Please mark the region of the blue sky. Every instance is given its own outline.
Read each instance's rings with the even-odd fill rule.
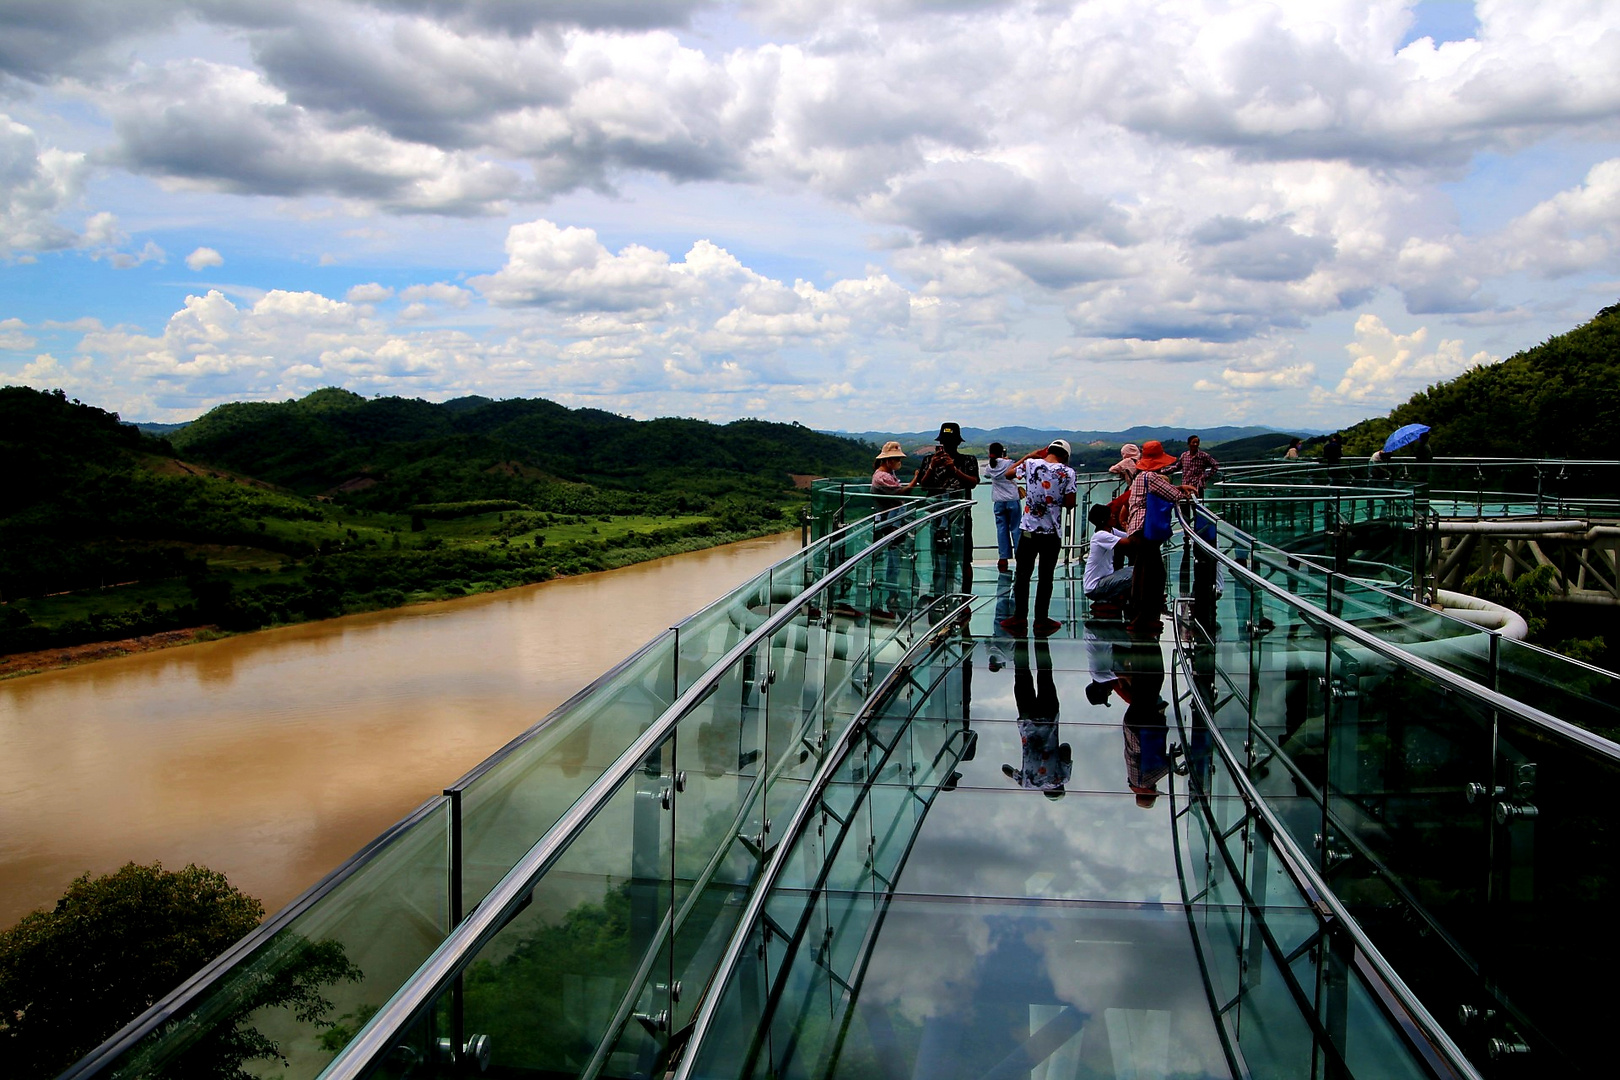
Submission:
[[[1417,389],[1568,330],[1620,297],[1620,10],[1602,0],[1262,3],[1222,0],[997,3],[993,0],[631,0],[515,5],[488,0],[16,0],[0,10],[0,381],[57,388],[139,420],[185,420],[224,400],[289,398],[329,384],[368,394],[540,396],[643,416],[766,417],[848,429],[920,428],[946,415],[966,423],[1112,428],[1138,423],[1341,425],[1384,411]]]

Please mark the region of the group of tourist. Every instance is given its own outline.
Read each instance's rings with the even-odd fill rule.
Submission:
[[[1170,535],[1173,506],[1199,495],[1218,472],[1219,463],[1202,448],[1195,434],[1179,458],[1168,454],[1159,440],[1122,446],[1120,461],[1109,469],[1124,481],[1125,488],[1111,503],[1093,506],[1087,514],[1093,531],[1082,585],[1095,613],[1125,615],[1132,634],[1159,636],[1166,581],[1161,545]],[[999,624],[1010,633],[1048,636],[1063,625],[1049,615],[1055,569],[1060,554],[1063,512],[1076,505],[1077,477],[1069,462],[1073,451],[1067,440],[1057,439],[1015,460],[998,441],[989,444],[987,466],[998,545],[998,571],[1006,573],[1014,562],[1014,611]],[[920,487],[929,495],[970,491],[983,481],[977,457],[961,452],[962,438],[959,424],[943,422],[925,460],[908,482],[902,483],[897,471],[908,456],[898,441],[887,442],[877,456],[871,487],[876,494],[901,495]],[[1035,579],[1032,623],[1029,584]],[[1172,482],[1166,474],[1180,470],[1180,483]]]

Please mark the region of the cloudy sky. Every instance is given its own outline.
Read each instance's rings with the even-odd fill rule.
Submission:
[[[369,394],[539,396],[641,416],[764,417],[846,429],[922,427],[939,419],[1081,427],[1238,422],[1330,427],[1382,412],[1420,387],[1570,329],[1620,297],[1620,6],[1612,0],[1092,0],[1080,3],[961,0],[3,0],[0,4],[0,381],[58,388],[136,420],[186,420],[222,400],[287,398],[330,384]]]

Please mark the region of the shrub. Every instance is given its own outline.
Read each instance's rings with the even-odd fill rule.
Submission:
[[[10,1077],[50,1078],[104,1041],[257,925],[264,914],[260,902],[231,886],[223,874],[193,864],[178,872],[130,863],[110,875],[77,878],[52,909],[34,911],[0,936],[0,1055]],[[278,1044],[242,1021],[263,1006],[289,1006],[320,1024],[330,1008],[319,987],[341,980],[354,981],[361,976],[337,942],[296,942],[276,976],[257,982],[187,1054],[188,1074],[241,1077],[245,1061],[281,1058]]]

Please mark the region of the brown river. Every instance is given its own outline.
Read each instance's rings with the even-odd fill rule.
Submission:
[[[77,874],[107,872],[131,860],[177,868],[192,862],[212,867],[275,911],[385,828],[539,719],[643,642],[797,549],[795,533],[493,594],[284,628],[109,660],[0,682],[0,928],[56,898]]]

